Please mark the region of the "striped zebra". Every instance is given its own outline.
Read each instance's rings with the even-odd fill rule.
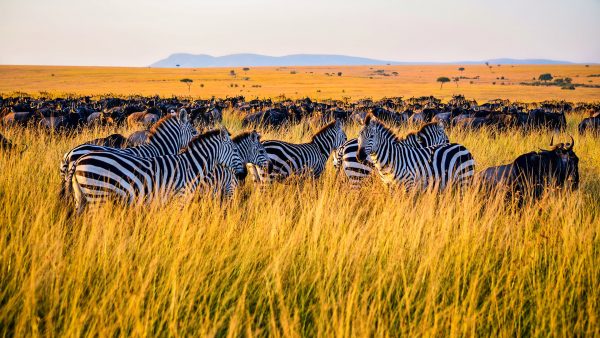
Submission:
[[[86,204],[99,204],[111,199],[119,200],[130,205],[141,205],[156,202],[163,204],[171,198],[194,192],[190,187],[197,186],[204,178],[210,172],[219,164],[231,167],[237,175],[245,175],[245,169],[235,143],[231,139],[229,133],[225,130],[213,130],[195,137],[190,142],[179,154],[145,158],[114,152],[94,152],[83,156],[76,161],[72,181],[76,211],[80,213],[84,208]]]
[[[271,162],[264,146],[260,141],[261,135],[255,131],[244,132],[232,138],[233,142],[237,145],[241,158],[245,165],[255,165],[264,168],[271,168]]]
[[[219,164],[214,167],[214,169],[205,176],[200,183],[200,188],[195,188],[201,192],[199,193],[208,193],[215,198],[228,199],[232,197],[239,185],[239,181],[238,177],[233,169],[227,166]]]
[[[89,144],[84,144],[77,146],[66,153],[65,154],[61,163],[60,172],[63,184],[60,192],[60,196],[65,198],[68,193],[71,186],[71,170],[75,162],[81,157],[92,152],[100,151],[105,152],[113,152],[119,154],[131,155],[144,158],[150,158],[164,155],[177,154],[183,147],[187,145],[197,132],[191,123],[185,109],[181,109],[177,115],[168,115],[164,117],[156,123],[150,132],[149,140],[148,144],[123,149]]]
[[[358,142],[356,137],[345,142],[336,152],[334,159],[334,166],[338,169],[342,168],[350,183],[351,187],[355,188],[359,188],[363,180],[370,175],[375,167],[369,155],[362,163],[357,160]],[[410,146],[420,148],[435,146],[449,143],[449,139],[442,125],[435,123],[430,123],[425,125],[417,131],[407,135],[400,143]]]
[[[404,144],[389,128],[369,114],[365,120],[365,124],[359,134],[357,157],[358,161],[365,161],[370,155],[381,178],[387,184],[396,183],[408,189],[417,188],[438,190],[454,184],[463,185],[472,179],[474,172],[474,161],[469,151],[463,146],[459,144],[445,144],[426,147],[416,147]]]
[[[264,182],[270,182],[274,179],[283,179],[288,177],[293,174],[300,175],[308,175],[316,178],[320,176],[324,170],[327,160],[332,152],[340,146],[346,141],[346,135],[343,130],[341,122],[336,121],[330,123],[324,127],[313,136],[310,142],[301,144],[294,144],[276,140],[271,140],[263,142],[265,148],[271,162],[272,170],[265,170],[256,166],[253,167],[254,177],[256,181]]]
[[[213,170],[207,173],[202,180],[198,180],[195,184],[189,187],[189,191],[198,191],[201,193],[209,193],[216,198],[226,199],[231,198],[240,184],[240,177],[236,175],[234,170],[223,165],[217,165]],[[254,165],[264,168],[269,168],[271,163],[264,147],[260,140],[261,135],[255,131],[244,132],[232,138],[232,140],[236,145],[240,154],[242,161],[245,165]]]

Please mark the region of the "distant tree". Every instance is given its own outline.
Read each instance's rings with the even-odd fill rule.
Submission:
[[[489,67],[489,62],[485,62],[485,65]]]
[[[545,82],[550,81],[553,79],[552,75],[549,73],[544,73],[539,76],[538,80],[543,81]]]
[[[458,70],[462,72],[466,69],[463,67],[459,67]]]
[[[342,72],[338,72],[337,74],[338,76],[342,76]]]
[[[460,78],[458,77],[454,77],[452,80],[455,82],[457,87],[458,87],[458,85]]]
[[[235,70],[231,69],[229,74],[234,77],[236,76]]]
[[[250,70],[250,68],[246,67],[244,67],[243,70],[244,71],[246,72]]]
[[[180,67],[180,64],[176,64],[176,67]]]
[[[188,93],[190,92],[192,83],[193,83],[193,80],[188,78],[184,78],[179,81],[187,85],[188,87]]]
[[[441,83],[440,89],[442,89],[444,83],[450,82],[450,79],[447,77],[438,77],[436,81]]]

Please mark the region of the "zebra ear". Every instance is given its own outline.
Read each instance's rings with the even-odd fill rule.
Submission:
[[[220,134],[219,134],[222,139],[225,139],[230,138],[230,134],[228,130],[224,127],[220,128]]]
[[[371,113],[368,113],[365,118],[364,121],[364,126],[368,126],[370,123],[373,116]]]

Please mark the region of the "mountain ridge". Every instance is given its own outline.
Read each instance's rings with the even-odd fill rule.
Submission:
[[[462,65],[477,64],[483,64],[487,62],[492,65],[499,64],[573,64],[573,62],[557,60],[543,59],[524,59],[500,58],[478,61],[434,62],[410,62],[383,60],[345,55],[327,54],[294,54],[282,56],[272,56],[250,53],[242,53],[226,55],[217,57],[205,54],[175,53],[150,65],[150,67],[163,68],[194,68],[272,66],[355,66],[378,65],[420,65],[453,64]]]

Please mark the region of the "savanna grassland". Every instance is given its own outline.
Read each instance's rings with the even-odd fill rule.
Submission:
[[[284,95],[289,98],[338,99],[347,98],[354,100],[366,97],[377,99],[396,96],[412,97],[433,95],[446,100],[459,93],[482,102],[498,98],[530,102],[552,99],[562,99],[575,102],[586,101],[597,101],[600,97],[600,88],[590,88],[578,87],[574,90],[565,90],[558,86],[524,86],[521,82],[532,82],[544,73],[550,73],[555,78],[571,78],[574,84],[585,85],[600,85],[600,65],[491,65],[487,66],[481,65],[373,66],[273,67],[249,67],[247,71],[243,67],[174,69],[148,68],[16,66],[0,66],[0,93],[9,93],[17,91],[35,94],[41,91],[54,94],[96,95],[100,94],[131,95],[191,96],[204,98],[242,95],[249,99]],[[463,77],[457,82],[450,82],[440,86],[436,79],[443,76],[452,78]],[[193,81],[190,88],[179,80],[188,79]]]
[[[260,189],[248,181],[228,204],[202,197],[182,210],[175,205],[130,209],[110,205],[74,218],[59,199],[59,162],[63,153],[80,142],[114,132],[132,132],[121,128],[87,130],[72,136],[47,134],[34,129],[1,129],[11,141],[29,146],[22,154],[0,154],[0,333],[9,336],[155,335],[176,336],[600,336],[600,142],[596,136],[576,134],[581,115],[569,115],[567,131],[575,137],[575,150],[580,159],[581,186],[577,192],[554,191],[521,208],[496,193],[482,193],[474,186],[461,195],[450,191],[439,194],[387,192],[376,179],[357,191],[351,190],[329,162],[325,175],[316,181],[294,180]],[[551,132],[485,131],[474,132],[452,129],[448,131],[451,141],[464,144],[474,155],[478,170],[510,161],[520,154],[548,146]],[[34,82],[30,71],[23,71],[23,87],[13,86],[10,90],[89,93],[132,93],[172,95],[141,80],[106,80],[83,75],[80,87],[54,86]],[[599,100],[598,89],[562,90],[558,88],[489,85],[479,84],[467,98],[516,98],[532,101],[551,98],[585,101]],[[452,95],[455,83],[446,83],[441,93],[437,83],[396,84],[393,90],[387,88],[387,76],[378,85],[361,87],[362,79],[343,90],[352,95],[437,95]],[[298,125],[282,131],[263,130],[263,139],[277,138],[295,142],[307,141],[315,130],[307,125]],[[167,89],[185,95],[188,87],[176,80],[193,70],[151,70],[173,79]],[[226,110],[223,122],[233,134],[243,131],[239,114]],[[298,89],[299,96],[308,95],[308,83],[285,83],[280,91]],[[259,96],[279,95],[264,79]],[[319,79],[324,97],[334,92],[325,91],[326,82],[346,79],[338,76]],[[8,91],[7,72],[0,66],[0,91]],[[357,136],[359,125],[344,126],[348,137]],[[599,72],[597,66],[576,66],[578,71]],[[417,127],[407,126],[397,131],[401,136]],[[114,85],[120,81],[132,81],[129,88]],[[131,79],[138,70],[123,70]],[[55,77],[70,70],[55,69]],[[219,70],[196,70],[210,74]],[[548,70],[535,70],[522,77]],[[215,88],[215,96],[226,95]],[[89,71],[103,73],[103,67]]]

